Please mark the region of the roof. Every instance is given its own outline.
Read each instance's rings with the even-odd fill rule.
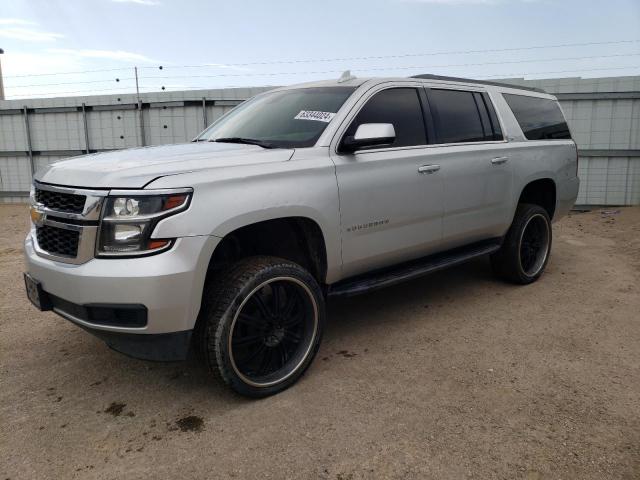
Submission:
[[[276,87],[283,90],[288,89],[304,88],[325,87],[343,86],[352,87],[358,87],[372,78],[363,78],[355,77],[349,80],[341,82],[337,79],[324,80],[300,83],[280,87]]]
[[[507,87],[516,89],[532,91],[540,93],[547,93],[545,90],[538,88],[492,81],[483,80],[479,80],[457,77],[444,76],[429,74],[422,74],[409,77],[412,78],[434,80],[452,81],[496,86]]]
[[[280,87],[279,89],[283,90],[300,88],[329,87],[345,86],[358,87],[369,81],[398,81],[407,80],[406,77],[354,77],[348,80],[342,81],[335,79],[309,82]],[[495,81],[478,80],[465,78],[435,75],[431,74],[423,74],[409,77],[407,77],[412,79],[430,80],[471,84],[496,86],[547,94],[543,89],[531,87]]]

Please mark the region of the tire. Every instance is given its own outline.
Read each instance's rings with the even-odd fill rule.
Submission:
[[[552,242],[552,228],[548,213],[541,206],[530,204],[518,204],[512,224],[508,231],[501,248],[491,256],[491,261],[494,272],[500,277],[510,282],[518,284],[529,284],[535,281],[542,275],[549,258]]]
[[[202,304],[195,330],[195,345],[202,359],[213,374],[222,378],[233,390],[242,395],[256,398],[269,396],[281,392],[296,382],[310,365],[319,348],[325,323],[325,306],[322,291],[313,276],[299,265],[280,258],[261,256],[241,260],[217,276],[205,285]]]

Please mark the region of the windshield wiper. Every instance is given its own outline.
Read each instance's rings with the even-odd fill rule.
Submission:
[[[220,138],[213,139],[209,141],[221,143],[234,143],[243,144],[256,145],[268,149],[277,148],[272,144],[261,140],[239,137],[222,137]]]

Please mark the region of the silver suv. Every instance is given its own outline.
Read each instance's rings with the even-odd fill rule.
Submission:
[[[53,311],[104,340],[111,348],[135,357],[152,360],[181,360],[193,346],[210,369],[240,394],[258,397],[277,393],[294,383],[312,363],[324,330],[326,297],[354,295],[410,279],[483,255],[490,255],[495,273],[511,282],[527,284],[539,279],[548,261],[552,238],[551,221],[566,215],[578,195],[577,150],[556,99],[542,91],[469,80],[427,75],[411,78],[357,79],[345,74],[341,79],[275,89],[247,101],[211,125],[191,143],[88,155],[54,163],[36,174],[31,199],[32,228],[25,241],[27,295],[38,308]]]

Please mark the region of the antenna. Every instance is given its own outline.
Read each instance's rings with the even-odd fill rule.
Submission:
[[[338,83],[348,82],[347,81],[355,79],[356,77],[352,75],[351,74],[350,70],[345,70],[347,71],[344,71],[338,80]]]

